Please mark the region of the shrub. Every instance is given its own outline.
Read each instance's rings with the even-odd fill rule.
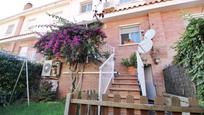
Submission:
[[[8,103],[10,97],[16,81],[20,71],[23,62],[22,58],[6,53],[2,52],[0,52],[0,90],[0,101],[3,105],[7,103]],[[34,87],[38,83],[40,75],[41,75],[42,66],[39,64],[28,62],[29,83],[30,88]],[[24,67],[16,88],[15,93],[14,91],[13,101],[15,100],[23,97],[25,93],[26,89],[26,82],[25,67]]]
[[[127,67],[128,67],[132,66],[137,67],[137,60],[136,53],[132,53],[134,54],[131,54],[129,58],[122,58],[121,64]]]
[[[204,42],[201,37],[203,33],[202,33],[204,30],[200,30],[203,29],[204,19],[200,18],[196,19],[197,18],[193,18],[189,20],[191,21],[190,22],[180,40],[177,44],[176,47],[177,55],[176,53],[175,59],[174,61],[178,64],[182,65],[185,69],[187,73],[191,76],[192,81],[194,82],[196,86],[197,94],[201,102],[204,103],[204,62]]]
[[[31,98],[33,101],[38,102],[42,102],[42,101],[44,102],[54,100],[56,97],[56,92],[54,91],[52,91],[52,87],[53,87],[51,82],[47,81],[41,81],[41,82],[38,89],[34,90],[32,90],[33,92]]]

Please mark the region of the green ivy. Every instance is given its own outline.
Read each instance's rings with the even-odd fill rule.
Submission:
[[[175,48],[177,52],[176,56],[175,57],[175,61],[177,64],[181,64],[185,69],[187,73],[191,76],[192,81],[195,83],[197,91],[197,95],[202,103],[204,102],[204,41],[202,41],[202,36],[203,28],[201,28],[204,23],[204,19],[200,18],[192,18],[189,20],[190,22],[187,27],[179,42],[177,44]]]
[[[16,57],[12,55],[6,53],[0,52],[0,90],[0,105],[8,103],[10,97],[19,73],[22,65],[23,64],[23,60],[18,57]],[[42,65],[29,62],[28,63],[29,81],[30,88],[35,88],[38,84],[40,78],[42,67]],[[24,67],[15,91],[13,101],[17,99],[22,98],[22,96],[24,96],[26,89],[26,82],[25,67]]]

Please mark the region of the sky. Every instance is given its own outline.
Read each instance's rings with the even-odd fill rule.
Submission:
[[[57,0],[1,0],[0,9],[0,19],[3,19],[8,17],[19,13],[23,11],[24,5],[29,2],[33,4],[33,7],[36,7],[41,6],[45,4],[52,3],[50,2],[59,1]]]

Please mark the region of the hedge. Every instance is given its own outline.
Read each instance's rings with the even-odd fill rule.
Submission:
[[[11,95],[13,89],[18,76],[21,68],[23,64],[24,60],[23,58],[0,51],[0,93],[0,105],[3,105],[8,104],[9,99]],[[29,79],[29,83],[30,89],[33,89],[38,87],[38,82],[39,84],[42,69],[42,65],[28,61],[28,67]],[[25,67],[24,67],[15,91],[14,94],[12,102],[23,97],[26,93],[26,82]]]

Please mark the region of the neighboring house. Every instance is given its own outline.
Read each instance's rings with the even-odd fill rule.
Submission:
[[[144,56],[147,60],[148,65],[145,69],[146,77],[146,84],[154,88],[146,90],[151,90],[150,93],[161,95],[165,92],[163,73],[163,69],[173,61],[174,51],[172,48],[185,29],[186,22],[181,14],[185,12],[193,14],[198,17],[202,16],[202,9],[204,5],[204,0],[108,0],[97,7],[103,9],[105,16],[102,20],[105,23],[104,30],[107,35],[107,43],[115,48],[115,69],[120,73],[127,73],[127,69],[119,63],[123,57],[127,57],[137,49],[137,45],[143,38],[144,32],[151,28],[156,30],[156,35],[153,40],[154,45],[154,49],[159,50],[156,55],[159,60],[159,64],[155,64],[153,59],[155,55],[151,58],[150,53]],[[36,8],[32,8],[32,4],[29,3],[25,5],[24,11],[16,15],[0,20],[0,48],[12,52],[21,56],[25,56],[33,60],[39,60],[41,56],[36,51],[33,46],[40,36],[38,33],[34,32],[34,30],[40,32],[45,32],[45,29],[32,28],[33,25],[53,23],[52,19],[45,14],[50,13],[61,16],[73,22],[80,22],[93,20],[93,10],[96,4],[95,0],[63,0],[52,3]],[[69,89],[71,82],[71,78],[64,74],[63,73],[68,71],[67,65],[63,65],[61,77],[59,79],[59,96],[65,96]],[[86,75],[90,77],[84,79],[83,89],[98,89],[99,79],[98,81],[98,75]],[[128,85],[135,85],[137,80],[129,77],[123,77],[126,79],[117,79],[122,80],[119,86],[127,80],[135,80],[132,84],[125,84]],[[89,71],[98,71],[98,66],[90,66]],[[121,90],[114,87],[109,91],[121,92]],[[122,91],[128,94],[130,93],[128,87]],[[128,41],[131,39],[131,43]],[[112,85],[118,85],[117,83]],[[138,90],[132,90],[136,92]]]

